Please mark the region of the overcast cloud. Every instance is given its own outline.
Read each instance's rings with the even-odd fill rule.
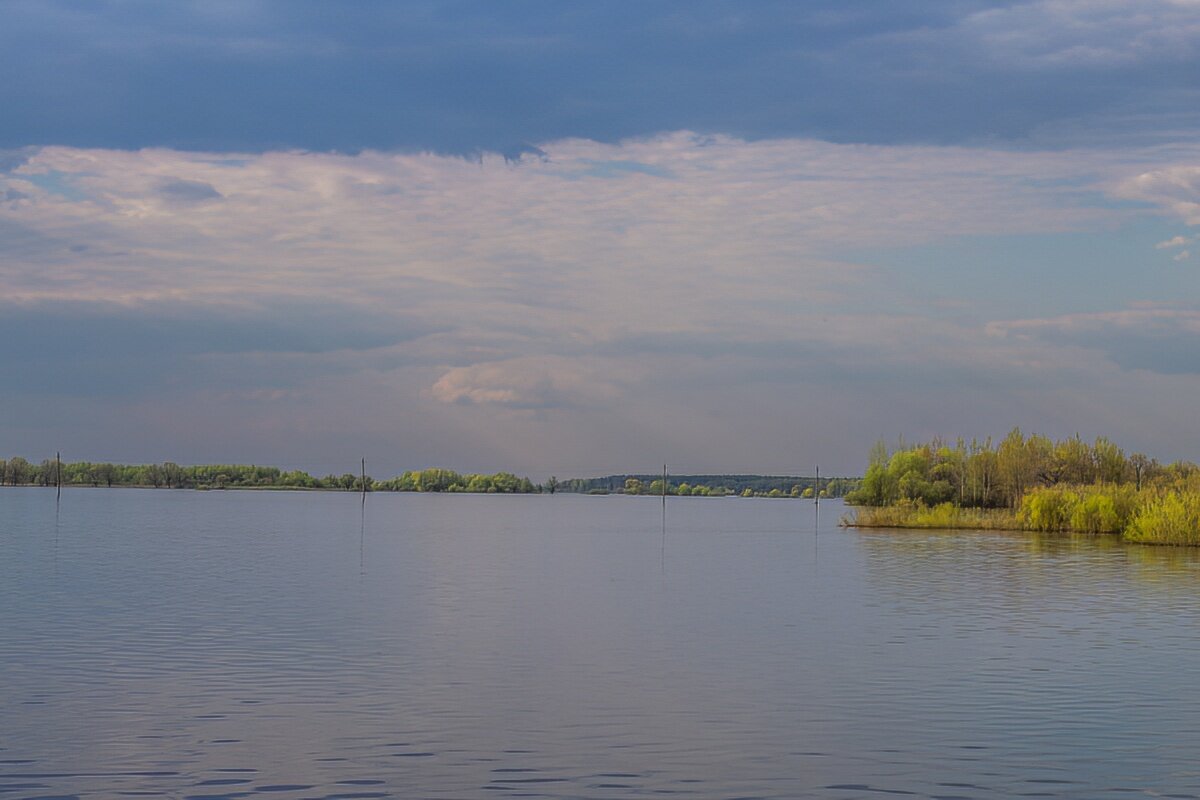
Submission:
[[[618,16],[595,4],[363,4],[344,15],[323,4],[7,4],[0,13],[0,67],[14,77],[0,87],[0,281],[0,400],[7,410],[0,450],[38,457],[57,449],[90,459],[272,462],[330,471],[366,454],[378,473],[429,465],[567,475],[650,469],[666,460],[687,471],[857,471],[875,438],[1003,434],[1012,424],[1054,435],[1103,435],[1166,459],[1200,456],[1200,439],[1187,437],[1200,378],[1194,225],[1200,225],[1199,5],[1181,0],[1039,2],[833,5],[631,4]]]

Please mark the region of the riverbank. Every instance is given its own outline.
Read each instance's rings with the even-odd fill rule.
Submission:
[[[1016,427],[997,444],[992,439],[950,442],[940,439],[912,446],[903,444],[893,453],[882,443],[877,443],[859,488],[847,495],[847,503],[859,509],[842,523],[865,528],[925,528],[1019,530],[1119,535],[1126,541],[1155,544],[1200,546],[1200,466],[1183,460],[1165,465],[1141,453],[1128,454],[1103,436],[1090,445],[1077,436],[1057,441],[1036,434],[1027,438]]]
[[[843,526],[861,528],[1002,530],[1119,536],[1122,540],[1134,543],[1179,546],[1200,546],[1200,491],[1189,488],[1135,490],[1128,486],[1097,485],[1077,487],[1041,487],[1027,491],[1018,509],[985,509],[960,507],[948,502],[932,506],[905,500],[889,506],[859,507],[842,519]]]
[[[1009,510],[960,508],[947,503],[931,507],[910,504],[881,507],[861,507],[842,518],[845,527],[867,528],[959,529],[980,530],[1023,530],[1018,516]]]

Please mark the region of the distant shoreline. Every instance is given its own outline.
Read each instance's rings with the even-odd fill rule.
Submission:
[[[749,474],[687,475],[623,474],[561,481],[555,476],[540,484],[506,471],[487,474],[458,472],[444,467],[406,471],[394,477],[380,480],[366,474],[365,462],[361,462],[359,472],[318,477],[304,471],[257,465],[217,464],[183,466],[173,462],[133,465],[102,462],[62,462],[47,458],[36,464],[18,456],[0,461],[0,485],[19,486],[110,488],[176,488],[200,490],[226,490],[233,489],[371,492],[463,493],[478,494],[532,494],[547,493],[718,496],[813,498],[842,496],[858,487],[858,478],[832,477],[777,476]]]
[[[139,490],[195,492],[290,492],[344,494],[363,494],[361,489],[345,489],[329,487],[275,486],[155,486],[148,484],[125,484],[101,485],[72,483],[60,486],[63,491],[88,490]],[[547,491],[521,492],[449,491],[424,491],[416,489],[388,490],[369,488],[366,493],[372,494],[485,495],[560,495],[580,497],[635,497],[652,499],[659,498],[661,494],[596,491],[584,492],[562,490],[552,493]],[[681,496],[715,499],[771,499],[788,500],[801,499],[812,500],[812,496],[799,498],[786,495],[773,496],[768,494],[745,495],[736,493],[729,494],[687,495]],[[0,484],[0,491],[16,489],[35,489],[53,491],[59,488],[52,484],[29,483],[11,484]],[[840,500],[843,498],[822,496],[822,500]],[[678,499],[681,495],[668,492],[667,497]]]

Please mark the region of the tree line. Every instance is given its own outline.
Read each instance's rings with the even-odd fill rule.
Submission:
[[[270,466],[229,464],[185,465],[170,462],[135,465],[103,462],[58,462],[49,458],[35,464],[20,456],[0,460],[0,485],[13,486],[70,486],[211,489],[293,489],[363,491],[364,476],[348,472],[317,477],[301,470],[285,470]],[[626,475],[560,481],[552,475],[543,485],[506,471],[492,474],[461,473],[441,467],[406,472],[386,480],[365,476],[366,491],[399,491],[462,493],[546,493],[565,492],[588,493],[662,494],[662,476]],[[821,497],[841,497],[859,485],[856,478],[815,478],[751,475],[682,475],[668,478],[667,493],[676,496],[813,497],[817,491]]]
[[[900,444],[893,452],[882,442],[875,444],[859,488],[846,496],[849,503],[870,506],[888,506],[904,500],[932,505],[949,502],[962,507],[985,508],[1018,508],[1028,489],[1060,485],[1133,484],[1137,490],[1151,483],[1169,482],[1197,471],[1197,466],[1189,461],[1164,464],[1141,453],[1128,454],[1104,436],[1089,444],[1078,436],[1055,441],[1040,435],[1025,437],[1017,427],[997,443],[991,439],[949,442],[941,439],[914,445]]]
[[[875,446],[860,486],[846,497],[848,503],[866,507],[855,513],[854,524],[865,527],[996,528],[1119,534],[1129,541],[1164,544],[1200,544],[1200,467],[1188,460],[1164,464],[1141,453],[1127,454],[1104,436],[1088,444],[1078,436],[1056,441],[1040,435],[1025,437],[1017,427],[999,442],[960,439],[952,443],[939,439],[916,445],[899,445],[893,452],[881,443]]]
[[[668,475],[666,494],[678,496],[724,496],[812,498],[817,491],[823,497],[841,497],[858,486],[858,480],[853,478],[821,478],[785,476],[743,475]],[[615,493],[657,495],[663,494],[663,479],[661,475],[641,474],[627,474],[585,479],[570,479],[559,484],[559,491],[596,494]]]
[[[10,486],[56,486],[131,487],[204,489],[295,489],[363,491],[364,476],[350,473],[317,477],[300,470],[286,471],[276,467],[252,465],[203,465],[183,466],[172,462],[138,465],[97,462],[58,462],[48,458],[35,465],[22,457],[0,459],[0,484]],[[452,470],[435,468],[405,472],[391,479],[377,480],[365,475],[365,488],[370,491],[466,492],[477,493],[537,493],[545,488],[527,479],[507,472],[491,474],[461,474]]]

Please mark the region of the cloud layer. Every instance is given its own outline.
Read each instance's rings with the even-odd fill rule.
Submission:
[[[580,137],[609,142],[678,129],[731,133],[750,139],[809,137],[876,144],[1006,142],[1020,145],[1192,139],[1200,128],[1200,7],[1189,0],[1029,0],[1001,3],[952,0],[906,0],[850,6],[839,0],[737,2],[718,0],[630,3],[616,13],[605,5],[534,0],[338,4],[265,0],[252,3],[105,1],[87,4],[50,0],[0,5],[0,104],[6,111],[0,147],[53,144],[134,149],[149,146],[225,151],[404,149],[446,152],[519,152],[522,143]]]
[[[802,139],[758,140],[680,132],[607,144],[577,138],[543,142],[521,154],[460,156],[366,151],[353,155],[291,151],[240,153],[40,147],[10,153],[0,177],[0,336],[29,343],[0,355],[0,397],[23,421],[11,430],[13,445],[34,454],[71,438],[93,457],[276,460],[329,469],[344,455],[367,450],[384,469],[446,463],[463,468],[515,468],[541,474],[632,469],[667,458],[693,469],[800,469],[811,454],[853,472],[877,435],[976,432],[984,425],[1024,424],[1054,433],[1092,432],[1136,438],[1135,447],[1157,452],[1182,445],[1169,427],[1189,411],[1176,392],[1197,389],[1194,306],[1135,306],[1115,293],[1105,309],[1034,320],[1017,303],[984,317],[980,297],[930,298],[930,286],[856,254],[983,238],[1072,237],[1149,220],[1167,232],[1146,239],[1143,252],[1168,268],[1198,222],[1200,148],[1186,146],[1025,152],[947,147],[849,145]],[[1122,421],[1138,403],[1164,421],[1160,429]],[[1129,373],[1148,392],[1129,393]]]

